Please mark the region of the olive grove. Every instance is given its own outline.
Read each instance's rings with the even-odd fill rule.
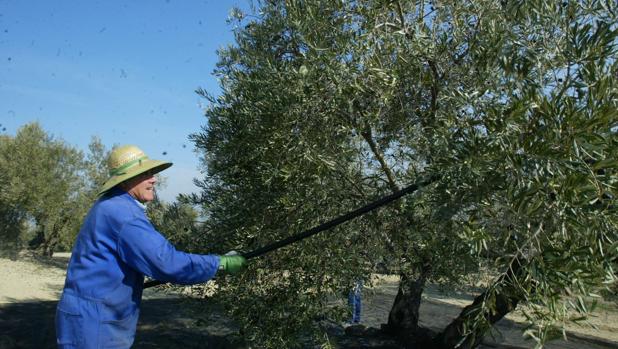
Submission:
[[[432,184],[390,206],[312,238],[253,260],[243,277],[221,280],[223,294],[249,340],[268,347],[297,346],[311,332],[317,342],[325,342],[317,325],[320,319],[341,319],[346,311],[334,300],[357,280],[385,268],[401,277],[398,294],[382,329],[409,344],[428,340],[434,348],[475,348],[496,321],[518,308],[532,324],[526,332],[541,344],[559,332],[558,323],[586,316],[599,292],[615,283],[618,246],[616,205],[618,138],[618,84],[616,3],[612,1],[541,1],[485,0],[447,1],[257,1],[253,13],[232,12],[237,43],[220,51],[216,72],[223,92],[217,97],[198,90],[209,102],[207,126],[191,137],[202,152],[205,175],[199,200],[205,209],[211,241],[200,241],[216,248],[248,251],[311,227],[424,178],[437,178]],[[493,281],[442,333],[429,333],[418,325],[420,299],[428,282],[457,287],[477,276],[481,267],[494,275]]]
[[[51,256],[54,251],[70,251],[85,216],[97,197],[101,185],[108,179],[107,159],[110,151],[95,137],[91,140],[86,153],[49,134],[37,123],[30,123],[21,127],[14,136],[0,136],[0,251],[4,254],[15,256],[20,250],[29,249],[41,255]],[[198,212],[189,204],[189,200],[180,195],[175,202],[168,203],[157,200],[148,206],[148,214],[155,226],[181,248],[188,246],[188,241],[196,242],[193,237],[198,229],[197,218]],[[165,178],[158,176],[157,188],[165,187]]]
[[[70,249],[77,234],[82,220],[91,204],[94,200],[99,186],[106,178],[106,150],[97,138],[93,138],[89,146],[89,152],[86,154],[45,132],[37,122],[21,126],[15,136],[0,136],[0,238],[3,252],[14,254],[21,249],[30,248],[43,255],[51,256],[54,251]]]

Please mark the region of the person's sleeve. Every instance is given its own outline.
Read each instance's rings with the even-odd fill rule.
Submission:
[[[119,234],[117,248],[120,258],[131,267],[150,277],[161,281],[182,284],[192,284],[204,282],[214,277],[218,269],[220,259],[218,255],[204,255],[192,254],[179,251],[164,237],[144,218],[138,218],[125,223]]]

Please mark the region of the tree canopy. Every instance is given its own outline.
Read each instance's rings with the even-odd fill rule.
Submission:
[[[4,136],[0,137],[0,219],[2,239],[6,250],[13,252],[28,246],[50,256],[55,249],[70,249],[81,224],[81,220],[95,197],[99,185],[106,179],[107,171],[105,166],[106,152],[98,139],[92,138],[88,155],[45,132],[38,123],[31,123],[20,128],[14,137]]]
[[[344,310],[331,300],[360,277],[367,280],[380,264],[401,275],[400,292],[386,323],[409,340],[418,330],[418,306],[424,285],[429,281],[454,285],[474,276],[483,265],[497,274],[485,292],[442,333],[433,337],[436,347],[475,347],[494,322],[519,305],[532,323],[528,333],[541,343],[555,330],[555,324],[577,312],[585,315],[590,309],[587,299],[616,281],[616,211],[617,119],[616,3],[605,1],[373,1],[269,1],[257,2],[253,14],[234,13],[236,44],[221,50],[216,72],[223,92],[217,97],[198,90],[210,103],[207,126],[192,137],[203,156],[207,176],[201,182],[200,201],[206,211],[210,241],[199,242],[217,249],[251,250],[303,230],[428,176],[438,176],[435,183],[397,204],[255,260],[243,278],[224,280],[222,287],[236,296],[228,302],[248,339],[272,347],[299,345],[307,328],[315,328],[317,318],[341,318]]]

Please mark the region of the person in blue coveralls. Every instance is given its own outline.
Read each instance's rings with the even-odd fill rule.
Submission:
[[[362,299],[363,280],[359,280],[355,281],[353,288],[349,291],[348,296],[348,303],[350,307],[351,313],[351,319],[348,324],[352,325],[361,323]]]
[[[170,167],[172,163],[150,159],[137,146],[127,145],[113,149],[108,160],[110,178],[101,187],[98,199],[87,214],[76,240],[68,267],[63,292],[56,311],[56,335],[58,348],[129,348],[133,344],[139,313],[145,275],[161,281],[182,284],[202,283],[214,277],[217,272],[237,273],[247,264],[246,259],[239,255],[199,255],[178,251],[153,227],[145,214],[145,204],[154,199],[155,174]]]

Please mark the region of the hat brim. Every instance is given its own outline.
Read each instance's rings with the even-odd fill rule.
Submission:
[[[146,159],[128,169],[125,173],[118,175],[110,177],[101,187],[97,195],[100,196],[117,185],[127,180],[135,177],[141,174],[151,170],[153,171],[153,174],[160,172],[172,166],[172,163],[163,161],[156,160]]]

